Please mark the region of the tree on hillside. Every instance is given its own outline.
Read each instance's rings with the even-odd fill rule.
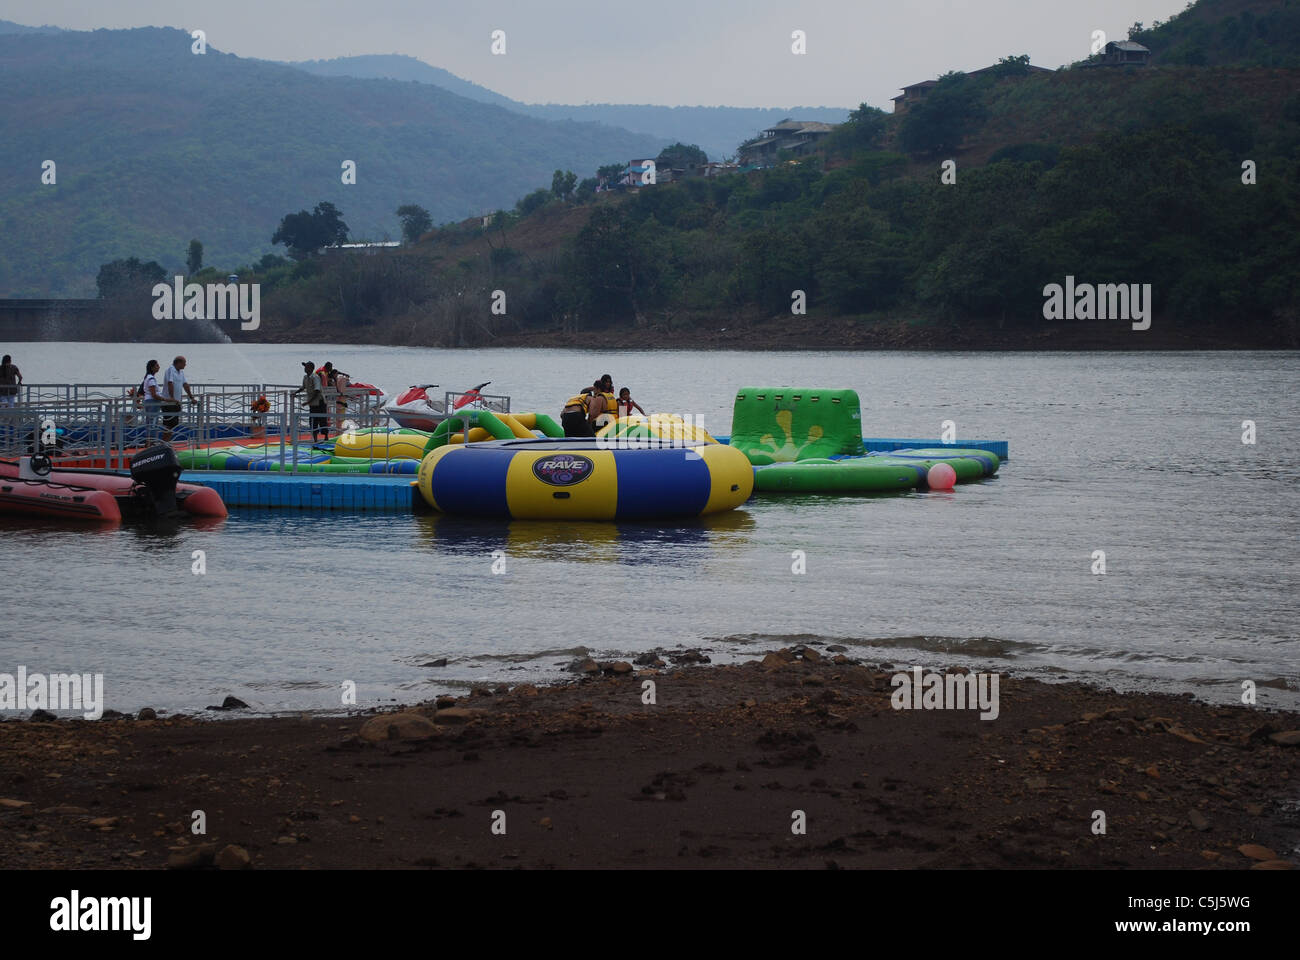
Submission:
[[[553,196],[552,191],[540,187],[517,202],[516,208],[521,216],[527,216],[545,205]]]
[[[593,177],[589,177],[582,180],[577,186],[575,193],[575,199],[580,203],[586,202],[593,199],[598,183],[597,179]]]
[[[878,108],[862,103],[858,108],[850,113],[848,121],[838,126],[826,140],[826,148],[828,153],[850,154],[859,150],[878,150],[885,135],[889,115]]]
[[[611,184],[618,180],[622,173],[628,165],[624,163],[613,163],[600,166],[597,171],[596,175],[597,181],[604,181],[608,184]]]
[[[1030,58],[1028,54],[1000,58],[990,71],[992,76],[999,78],[1014,76],[1024,76],[1029,74]]]
[[[988,118],[988,109],[984,103],[979,85],[963,73],[949,73],[939,78],[938,83],[923,100],[908,110],[901,122],[899,135],[902,148],[910,154],[932,155],[957,150],[965,137]]]
[[[671,168],[675,167],[686,168],[689,164],[702,165],[708,162],[707,154],[698,145],[692,144],[688,145],[678,142],[663,149],[656,159],[656,166]]]
[[[103,264],[98,272],[96,283],[100,297],[107,300],[144,297],[148,297],[154,285],[168,280],[166,270],[155,261],[141,262],[136,256]]]
[[[552,195],[558,199],[566,201],[570,199],[574,191],[577,180],[576,174],[571,171],[563,172],[557,169],[553,175],[551,190]]]
[[[432,229],[433,224],[430,213],[422,207],[412,204],[408,204],[398,207],[395,214],[401,219],[403,239],[408,243],[414,243],[425,233]]]
[[[197,239],[192,239],[189,244],[186,262],[188,275],[192,276],[198,273],[202,269],[203,261],[203,244]]]
[[[321,201],[311,212],[304,210],[285,216],[271,239],[272,244],[284,244],[293,260],[302,260],[314,254],[326,245],[347,241],[349,229],[341,218],[341,213],[329,201]]]

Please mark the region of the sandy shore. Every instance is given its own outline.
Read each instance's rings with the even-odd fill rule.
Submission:
[[[554,687],[483,691],[390,715],[209,721],[189,718],[0,723],[0,868],[202,868],[209,864],[263,868],[839,867],[910,868],[1041,867],[1234,869],[1287,868],[1300,858],[1300,734],[1300,716],[1248,707],[1215,707],[1179,697],[1123,694],[1001,676],[997,720],[970,710],[892,710],[891,666],[855,664],[830,649],[793,649],[747,665],[638,669],[626,664]],[[206,816],[206,836],[190,832],[196,809]],[[655,704],[644,703],[652,680]]]

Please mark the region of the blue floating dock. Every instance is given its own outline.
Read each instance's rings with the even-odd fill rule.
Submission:
[[[945,446],[983,450],[993,453],[1002,461],[1009,460],[1009,441],[973,441],[963,440],[953,443],[945,443],[938,439],[864,438],[863,441],[866,452],[890,452],[895,450],[911,448],[937,448]],[[713,435],[720,443],[729,444],[730,435]]]
[[[258,507],[315,510],[335,510],[409,513],[423,506],[418,491],[409,476],[374,474],[313,474],[227,473],[219,471],[187,471],[181,474],[180,482],[197,484],[216,489],[227,507]]]

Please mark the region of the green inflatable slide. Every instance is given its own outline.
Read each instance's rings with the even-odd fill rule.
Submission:
[[[859,397],[853,389],[838,390],[783,387],[741,387],[735,398],[730,444],[742,450],[753,464],[760,465],[842,455],[860,456],[864,451]]]

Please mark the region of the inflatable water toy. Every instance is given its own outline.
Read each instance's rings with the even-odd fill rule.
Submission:
[[[465,442],[465,427],[469,426],[468,439],[470,444],[495,439],[537,439],[539,432],[542,437],[562,438],[565,432],[549,415],[536,413],[519,413],[511,414],[481,410],[466,410],[445,419],[433,432],[425,449],[426,454],[446,444],[460,444]]]
[[[278,443],[250,445],[232,445],[203,447],[177,452],[177,460],[183,468],[189,470],[227,470],[314,473],[375,474],[416,474],[423,449],[422,443],[415,457],[378,458],[335,456],[327,445],[287,444],[282,448]]]
[[[864,452],[859,398],[855,391],[783,387],[742,387],[735,396],[730,445],[742,451],[756,465],[844,455],[855,456]]]
[[[950,465],[958,482],[966,482],[994,475],[999,467],[999,459],[988,451],[957,448],[937,449],[902,450],[891,453],[839,459],[815,458],[789,463],[773,464],[756,468],[754,485],[757,492],[872,492],[925,488],[928,484],[928,471],[937,463]]]
[[[711,443],[719,442],[700,425],[690,422],[675,414],[665,413],[653,413],[648,417],[636,415],[618,418],[595,432],[597,437],[609,440],[626,438],[631,439],[653,438]]]
[[[599,439],[515,438],[468,445],[444,445],[431,451],[421,463],[417,484],[424,501],[441,513],[519,519],[640,520],[694,517],[733,509],[748,500],[753,488],[753,469],[743,454],[734,448],[714,443],[641,440],[619,445],[617,449],[602,449]]]
[[[46,456],[23,457],[18,461],[0,461],[0,509],[10,513],[82,517],[101,520],[158,516],[179,512],[206,517],[226,517],[227,511],[219,493],[204,486],[177,482],[180,472],[178,460],[169,446],[161,445],[138,452],[132,457],[130,472],[92,469],[55,469]]]
[[[406,458],[418,459],[422,457],[431,436],[430,432],[407,428],[399,428],[394,430],[380,429],[366,429],[346,431],[335,438],[333,452],[336,457],[379,459]]]

